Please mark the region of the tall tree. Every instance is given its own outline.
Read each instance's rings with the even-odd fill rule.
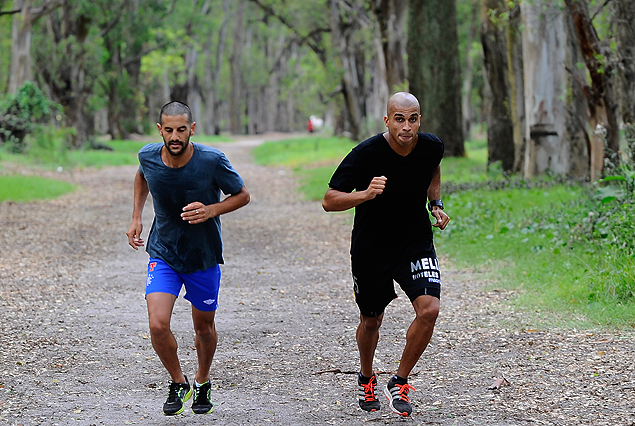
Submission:
[[[67,125],[75,130],[70,142],[72,146],[77,148],[93,141],[94,133],[94,105],[91,104],[98,79],[102,70],[101,65],[101,41],[117,24],[130,0],[120,0],[114,8],[108,0],[94,1],[64,0],[62,6],[48,16],[48,23],[37,47],[38,72],[54,99],[63,106]]]
[[[338,53],[340,64],[342,68],[341,87],[345,107],[344,112],[345,121],[351,134],[351,138],[355,140],[359,139],[362,133],[363,118],[366,116],[364,99],[363,95],[365,91],[364,85],[365,81],[362,74],[362,68],[364,64],[364,52],[359,47],[359,42],[356,36],[362,22],[369,23],[365,15],[357,13],[352,18],[339,1],[328,0],[332,44],[334,49]]]
[[[614,5],[615,11],[616,43],[618,62],[617,70],[619,78],[619,86],[620,99],[619,99],[621,114],[623,121],[635,126],[635,3],[631,0],[615,0]]]
[[[523,168],[525,145],[525,110],[524,87],[524,71],[521,28],[522,24],[521,8],[519,2],[507,2],[509,19],[506,26],[507,52],[508,77],[509,85],[509,108],[513,129],[514,159],[513,172],[521,172]]]
[[[472,90],[474,77],[475,61],[475,53],[474,44],[479,29],[480,17],[478,4],[478,0],[470,0],[469,4],[465,6],[469,11],[466,17],[468,29],[465,38],[465,64],[463,69],[462,104],[463,129],[465,138],[470,140],[473,119]]]
[[[231,132],[235,134],[243,133],[242,124],[243,126],[243,113],[244,109],[243,102],[243,90],[242,67],[244,43],[245,39],[244,23],[246,5],[244,0],[238,0],[235,5],[234,15],[232,20],[234,24],[232,30],[232,47],[231,54],[229,59],[231,72],[231,89],[229,106],[230,124]]]
[[[107,53],[104,57],[103,72],[98,80],[103,90],[106,102],[108,132],[112,139],[126,139],[132,131],[138,133],[143,131],[142,122],[142,110],[145,99],[145,95],[140,83],[142,57],[165,44],[165,38],[153,31],[154,27],[166,17],[167,11],[159,0],[136,0],[123,5],[126,11],[122,15],[118,24],[104,36],[104,47]]]
[[[205,65],[202,79],[201,80],[202,91],[201,93],[205,116],[203,122],[204,129],[206,134],[220,134],[221,129],[220,124],[220,102],[221,98],[220,89],[220,78],[228,27],[230,20],[230,0],[223,0],[223,11],[221,23],[216,36],[213,31],[209,31],[206,35],[204,45]],[[213,41],[217,37],[216,42]]]
[[[376,17],[380,31],[381,39],[381,44],[386,71],[386,81],[389,92],[393,92],[402,88],[406,79],[406,71],[405,62],[406,46],[404,42],[405,32],[405,19],[407,10],[407,6],[403,1],[397,0],[368,0],[371,8]]]
[[[504,172],[512,172],[515,158],[512,116],[510,108],[511,104],[510,87],[508,71],[506,23],[501,17],[502,12],[507,12],[503,0],[482,0],[481,7],[481,42],[483,49],[483,60],[487,94],[486,99],[487,121],[488,165],[500,161]]]
[[[420,100],[423,118],[422,129],[436,134],[444,141],[446,156],[464,156],[465,152],[461,108],[461,77],[459,63],[456,0],[409,0],[409,13],[407,42],[408,58],[408,78],[410,91]]]
[[[10,77],[8,89],[9,93],[16,93],[18,88],[26,81],[33,80],[31,54],[31,33],[34,23],[57,8],[62,5],[62,0],[44,0],[41,5],[36,5],[30,0],[15,0],[12,13],[15,13],[12,25],[12,55]]]
[[[611,77],[613,73],[610,59],[611,53],[603,47],[589,16],[586,0],[565,0],[566,7],[573,20],[575,31],[590,78],[591,84],[587,84],[585,80],[577,80],[587,100],[589,112],[589,122],[591,129],[589,136],[593,148],[591,156],[591,179],[599,178],[602,170],[604,157],[604,138],[610,151],[617,153],[619,149],[619,132],[617,114],[617,104],[614,94],[614,83]],[[602,126],[605,133],[601,139],[595,130],[598,126]]]
[[[584,97],[575,80],[584,76],[584,72],[577,69],[576,64],[582,60],[573,23],[568,14],[564,14],[556,1],[543,3],[537,2],[521,2],[521,11],[525,28],[523,35],[523,45],[526,124],[525,132],[526,142],[524,165],[524,175],[528,177],[549,172],[573,176],[588,176],[590,163],[589,140],[586,130],[587,112]]]

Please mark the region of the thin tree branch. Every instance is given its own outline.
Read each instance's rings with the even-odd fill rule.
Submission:
[[[597,9],[597,10],[590,19],[591,24],[592,23],[595,17],[603,10],[605,6],[613,0],[605,0],[605,1],[602,6]]]
[[[104,37],[109,31],[113,29],[120,19],[123,14],[124,11],[129,2],[129,0],[123,0],[121,5],[119,7],[118,13],[116,17],[112,20],[104,27],[100,33],[100,37]]]
[[[314,42],[319,34],[326,32],[331,32],[331,28],[316,28],[311,31],[305,36],[302,35],[296,27],[283,16],[275,11],[271,6],[264,5],[261,0],[249,0],[258,6],[266,13],[278,19],[281,23],[292,31],[298,39],[300,44],[301,45],[306,43],[320,58],[323,58],[324,50],[318,43]]]
[[[20,13],[22,11],[21,7],[20,9],[10,10],[4,11],[0,11],[0,16],[5,15],[11,15]]]

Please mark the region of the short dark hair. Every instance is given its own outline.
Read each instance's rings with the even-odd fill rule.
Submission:
[[[192,122],[192,114],[191,110],[188,105],[182,102],[178,101],[170,101],[164,105],[161,109],[159,116],[159,124],[162,124],[162,119],[163,115],[172,117],[173,116],[186,115],[190,125]]]

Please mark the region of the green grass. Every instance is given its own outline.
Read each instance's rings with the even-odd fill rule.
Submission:
[[[63,169],[76,168],[134,165],[138,164],[137,153],[147,142],[143,142],[128,140],[115,140],[104,142],[113,151],[102,149],[90,149],[70,150],[65,147],[63,140],[66,135],[65,130],[53,130],[45,128],[40,133],[27,137],[28,151],[24,154],[16,154],[0,148],[0,172],[13,169],[17,166],[27,168],[38,168],[50,170],[59,168]],[[53,198],[73,190],[74,186],[65,182],[31,176],[22,176],[8,175],[0,177],[0,201],[24,201]],[[202,143],[230,142],[231,138],[227,136],[197,136],[191,140]],[[161,140],[157,135],[157,143]]]
[[[333,171],[338,162],[355,146],[348,138],[334,137],[327,138],[318,136],[308,136],[304,138],[290,139],[277,142],[270,142],[262,144],[254,149],[254,157],[257,164],[264,164],[281,165],[296,168],[313,168],[321,166],[331,166]]]
[[[452,264],[459,268],[479,269],[493,283],[490,287],[512,290],[516,296],[513,301],[517,308],[536,312],[535,320],[564,326],[591,327],[599,324],[613,327],[635,327],[635,257],[618,247],[602,246],[597,238],[619,239],[619,229],[612,235],[603,235],[593,238],[581,231],[582,227],[602,229],[602,220],[591,226],[589,212],[597,208],[598,203],[593,197],[589,187],[535,181],[532,189],[519,188],[489,189],[487,183],[504,180],[502,173],[494,167],[487,171],[487,151],[486,140],[466,142],[467,157],[463,158],[445,158],[442,163],[442,181],[455,183],[482,182],[483,189],[442,194],[452,221],[445,231],[435,230],[435,240],[439,252],[447,256]],[[305,138],[300,140],[265,143],[253,152],[258,163],[292,167],[300,180],[302,192],[307,199],[320,200],[328,187],[328,182],[336,166],[355,144],[345,140]]]
[[[0,202],[6,201],[21,202],[39,199],[48,199],[55,198],[66,193],[74,190],[75,186],[66,182],[35,176],[9,175],[11,176],[0,176]]]
[[[321,199],[328,187],[328,183],[332,174],[336,167],[343,158],[355,145],[350,139],[338,137],[307,136],[303,138],[264,143],[254,149],[253,154],[257,164],[268,165],[286,166],[294,169],[300,179],[302,193],[306,199],[315,200]]]

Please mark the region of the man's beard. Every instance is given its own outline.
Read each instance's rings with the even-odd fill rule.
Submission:
[[[189,137],[185,142],[179,141],[174,141],[166,142],[164,139],[164,144],[169,154],[174,157],[177,157],[181,155],[185,152],[185,149],[189,142]],[[177,144],[181,147],[178,151],[174,151],[170,145],[171,144]]]

